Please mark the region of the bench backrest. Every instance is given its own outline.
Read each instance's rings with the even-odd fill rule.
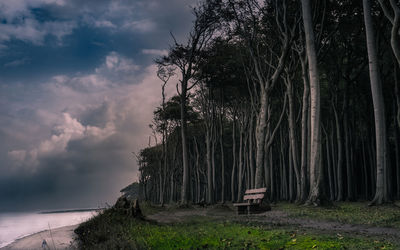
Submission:
[[[265,195],[267,188],[260,188],[258,189],[250,189],[246,190],[245,194],[243,198],[244,201],[248,201],[251,203],[261,203]]]

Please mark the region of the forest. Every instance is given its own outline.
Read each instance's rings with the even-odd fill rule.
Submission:
[[[153,112],[151,143],[136,155],[139,168],[140,193],[144,199],[160,205],[178,202],[182,204],[211,204],[240,201],[246,189],[266,187],[268,202],[284,201],[321,206],[336,201],[369,201],[369,205],[380,205],[400,198],[400,93],[399,89],[400,53],[400,0],[337,0],[300,0],[205,0],[193,9],[192,27],[184,41],[178,41],[172,34],[168,55],[154,59],[158,67],[157,75],[160,80],[160,106]],[[176,93],[173,97],[165,94],[166,85],[176,86]]]

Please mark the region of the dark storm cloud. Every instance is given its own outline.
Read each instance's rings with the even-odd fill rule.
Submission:
[[[96,0],[91,1],[65,0],[8,0],[0,2],[0,14],[3,19],[0,23],[0,144],[0,211],[100,206],[107,202],[113,202],[121,188],[133,181],[137,176],[136,161],[131,152],[146,146],[150,132],[147,125],[151,122],[152,110],[160,103],[160,83],[155,74],[156,68],[152,63],[153,58],[165,54],[171,40],[169,32],[173,32],[179,39],[184,38],[191,24],[190,1],[178,0],[167,1],[159,0],[116,1]],[[168,88],[169,97],[175,90],[172,83]]]

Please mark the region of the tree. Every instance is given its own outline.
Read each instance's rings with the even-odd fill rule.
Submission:
[[[375,196],[369,205],[378,205],[389,201],[389,194],[387,178],[388,172],[387,160],[386,137],[385,112],[379,67],[378,57],[372,19],[370,1],[368,0],[363,0],[363,7],[367,46],[369,62],[369,69],[371,89],[374,109],[376,145],[376,162],[377,166],[376,171],[376,189]]]
[[[166,101],[154,112],[158,134],[165,134],[165,143],[148,148],[146,157],[141,158],[141,185],[148,200],[159,203],[165,200],[176,201],[182,198],[182,190],[187,190],[186,200],[196,202],[236,201],[241,200],[245,189],[267,186],[267,197],[272,201],[286,200],[319,205],[327,200],[345,200],[370,199],[372,204],[379,204],[390,200],[392,188],[400,194],[399,122],[400,118],[399,69],[392,45],[392,21],[383,15],[387,10],[395,18],[388,1],[383,1],[388,9],[383,11],[377,3],[372,5],[372,15],[377,18],[378,31],[376,35],[371,32],[372,22],[368,25],[363,14],[363,2],[347,0],[329,1],[292,1],[220,0],[221,8],[214,9],[215,22],[198,40],[197,47],[193,48],[196,32],[192,29],[187,43],[181,44],[175,43],[168,56],[160,60],[162,67],[174,66],[181,77],[178,87],[178,95]],[[184,163],[184,141],[182,135],[186,135],[187,163]],[[396,165],[395,171],[391,171],[390,165]],[[186,89],[186,94],[182,96],[182,89]],[[302,13],[304,22],[299,22]],[[362,36],[365,29],[368,36]],[[201,19],[204,15],[195,15]],[[167,126],[167,133],[162,132]]]
[[[283,116],[281,115],[274,127],[271,123],[272,119],[271,106],[272,102],[271,98],[271,94],[283,71],[285,63],[290,47],[290,42],[294,33],[296,20],[289,23],[287,12],[289,1],[277,1],[273,3],[269,3],[262,7],[257,1],[249,0],[243,2],[231,0],[229,3],[236,25],[237,31],[240,37],[245,43],[245,47],[249,55],[250,66],[247,70],[248,74],[248,81],[254,82],[255,89],[259,90],[256,98],[252,99],[252,105],[255,109],[256,117],[255,133],[256,141],[256,154],[255,187],[260,187],[267,186],[267,191],[271,192],[271,178],[269,178],[270,167],[267,159],[277,130],[279,126]],[[281,114],[284,114],[284,107]]]
[[[320,108],[320,88],[318,67],[314,33],[312,19],[310,0],[302,0],[302,12],[306,44],[306,54],[307,54],[309,69],[308,67],[310,86],[310,96],[311,104],[310,108],[311,124],[311,136],[310,169],[310,192],[307,203],[311,203],[316,205],[320,205],[323,199],[322,186],[322,175],[323,177],[321,162],[321,141]]]
[[[167,161],[167,146],[166,141],[168,134],[168,119],[165,118],[167,117],[163,117],[164,119],[163,118],[161,122],[162,144],[162,167],[160,170],[160,202],[162,207],[164,204],[164,189],[166,181]],[[166,106],[165,100],[166,98],[165,93],[165,89],[166,85],[171,77],[174,75],[174,68],[168,67],[163,67],[159,65],[157,73],[158,78],[162,81],[162,86],[161,84],[162,92],[161,90],[162,96],[162,105],[161,103],[162,112],[165,112]]]
[[[187,141],[187,119],[186,115],[187,111],[187,96],[191,89],[195,86],[197,82],[192,80],[196,70],[195,64],[201,51],[206,45],[213,33],[214,27],[217,22],[215,15],[215,10],[218,6],[218,1],[207,0],[199,7],[193,9],[195,19],[193,27],[186,44],[179,44],[174,37],[174,45],[171,49],[168,55],[157,61],[158,64],[165,67],[174,66],[179,69],[181,76],[179,88],[177,84],[177,90],[180,97],[181,129],[182,148],[183,174],[181,201],[183,204],[187,204],[189,200],[189,167]]]

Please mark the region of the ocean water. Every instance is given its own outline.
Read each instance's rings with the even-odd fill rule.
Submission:
[[[97,211],[93,210],[94,211],[72,212],[41,213],[0,213],[0,248],[5,246],[20,238],[39,232],[50,229],[53,229],[66,226],[75,225],[86,221],[97,214]]]

